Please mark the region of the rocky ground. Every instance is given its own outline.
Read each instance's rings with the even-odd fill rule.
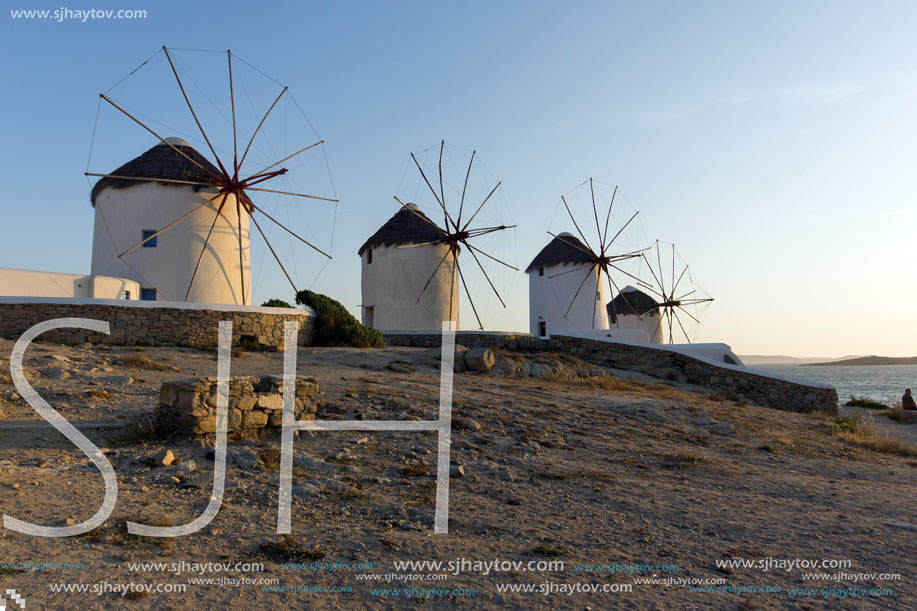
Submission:
[[[196,534],[172,539],[141,538],[126,533],[124,520],[163,525],[183,524],[200,515],[208,503],[213,459],[212,440],[156,437],[136,425],[155,408],[162,381],[216,374],[216,353],[177,348],[72,347],[35,343],[26,355],[26,376],[42,397],[104,450],[119,476],[117,507],[102,528],[73,538],[39,538],[0,529],[0,590],[16,589],[32,608],[255,609],[284,606],[326,608],[530,608],[912,609],[917,603],[916,449],[829,416],[795,414],[749,405],[671,381],[600,369],[556,355],[498,355],[490,373],[467,371],[455,375],[449,535],[433,535],[437,433],[428,432],[323,432],[298,436],[294,457],[293,536],[276,535],[279,434],[230,442],[226,494],[215,520]],[[11,341],[0,343],[0,511],[23,520],[50,525],[74,524],[94,515],[103,497],[102,479],[91,461],[22,402],[7,376]],[[300,348],[298,373],[317,378],[319,419],[436,419],[439,395],[439,351],[408,348],[367,350]],[[282,354],[235,352],[232,375],[282,374]],[[455,561],[522,561],[521,566],[464,565],[461,571],[397,568],[394,561]],[[847,568],[806,569],[786,561],[849,561]],[[141,592],[139,584],[164,587],[187,586],[185,592]],[[54,592],[61,584],[88,587],[85,593]],[[722,560],[744,560],[755,566],[721,567]],[[845,574],[806,581],[805,573]],[[613,591],[586,592],[593,586]]]

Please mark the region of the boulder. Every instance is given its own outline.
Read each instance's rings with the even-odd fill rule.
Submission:
[[[487,373],[493,368],[495,361],[494,352],[489,348],[482,348],[473,348],[464,354],[463,359],[466,366],[469,370],[482,373]]]

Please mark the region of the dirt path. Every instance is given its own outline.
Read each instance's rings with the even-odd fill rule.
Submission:
[[[177,439],[161,441],[136,436],[133,423],[155,406],[162,380],[215,374],[215,355],[180,349],[80,348],[38,345],[27,356],[27,375],[41,395],[72,422],[121,424],[121,430],[86,428],[82,432],[104,449],[119,478],[119,497],[111,517],[96,531],[74,538],[42,538],[0,530],[0,590],[17,589],[33,609],[254,609],[282,607],[332,609],[469,608],[574,609],[917,609],[917,539],[915,511],[917,458],[877,452],[835,437],[830,419],[733,403],[723,398],[646,382],[596,376],[566,383],[470,374],[455,375],[449,535],[432,535],[437,458],[434,432],[325,432],[298,437],[294,452],[293,536],[276,535],[278,492],[278,436],[230,443],[226,494],[215,520],[197,533],[176,539],[139,538],[125,532],[125,520],[163,525],[187,523],[201,514],[209,501],[209,483],[193,484],[214,469],[210,443]],[[320,419],[435,419],[440,381],[435,351],[395,349],[361,351],[301,349],[298,373],[319,379]],[[101,505],[103,479],[85,456],[53,430],[0,428],[0,512],[23,520],[55,526],[85,520]],[[233,376],[281,372],[279,354],[245,353],[232,359]],[[0,379],[0,407],[9,422],[40,422],[34,412]],[[149,458],[169,448],[177,459],[172,466],[153,467]],[[127,583],[161,589],[122,595]],[[400,561],[443,562],[442,566],[398,567]],[[816,570],[798,563],[813,560],[834,563]],[[84,594],[52,591],[64,587],[86,587]],[[830,580],[839,572],[860,577]]]

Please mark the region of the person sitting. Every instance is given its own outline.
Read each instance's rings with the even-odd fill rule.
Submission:
[[[917,404],[911,392],[911,388],[907,388],[902,398],[902,408],[905,410],[917,410]]]

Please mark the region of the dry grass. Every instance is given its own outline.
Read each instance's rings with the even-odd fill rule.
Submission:
[[[847,416],[838,416],[835,421],[834,428],[834,435],[838,439],[873,451],[907,457],[917,456],[917,448],[913,445],[890,437],[876,430],[871,420],[867,421],[858,412]]]
[[[140,354],[131,354],[120,357],[121,362],[127,367],[133,369],[162,370],[168,370],[172,368],[168,365],[161,362],[155,361],[147,357]]]

